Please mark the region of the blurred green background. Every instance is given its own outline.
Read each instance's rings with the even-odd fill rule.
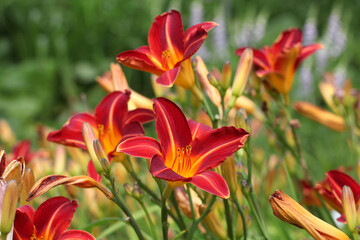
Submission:
[[[208,65],[221,67],[224,61],[229,60],[236,66],[238,58],[233,53],[237,47],[246,45],[260,47],[264,44],[270,45],[283,30],[290,27],[304,28],[306,23],[310,23],[309,38],[318,42],[331,41],[329,48],[322,51],[328,51],[339,45],[336,41],[340,41],[340,53],[333,57],[327,57],[326,65],[319,70],[315,58],[307,63],[314,82],[318,81],[323,71],[333,71],[339,69],[355,81],[359,73],[360,59],[360,49],[358,45],[360,21],[356,14],[360,8],[360,1],[354,1],[350,4],[332,1],[301,1],[301,3],[277,1],[213,1],[209,0],[197,1],[184,0],[180,1],[156,0],[129,1],[107,0],[102,1],[68,0],[49,1],[41,0],[24,1],[19,0],[1,0],[0,8],[0,117],[6,119],[15,130],[19,138],[35,138],[35,124],[41,122],[56,128],[60,127],[73,112],[86,110],[86,102],[93,108],[105,94],[96,84],[95,77],[109,69],[110,62],[114,62],[118,53],[147,44],[147,33],[155,16],[172,8],[178,9],[183,15],[184,28],[201,21],[218,21],[219,27],[211,32],[199,54],[205,58]],[[148,81],[150,74],[124,68],[127,77],[132,87],[150,97],[153,94]],[[341,38],[339,28],[345,36],[345,41]],[[300,81],[298,72],[296,82]],[[336,19],[330,20],[334,14]],[[315,84],[312,91],[317,90]]]

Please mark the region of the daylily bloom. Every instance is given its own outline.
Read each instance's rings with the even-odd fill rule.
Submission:
[[[32,239],[53,240],[77,239],[92,240],[96,240],[93,236],[87,232],[80,230],[66,230],[69,228],[74,212],[78,205],[76,201],[71,201],[64,197],[60,196],[48,199],[39,206],[36,211],[29,205],[24,205],[17,209],[14,224],[14,240]]]
[[[153,113],[151,110],[143,109],[128,110],[127,104],[130,98],[130,91],[120,92],[116,91],[107,95],[96,108],[94,116],[88,113],[80,113],[72,116],[64,126],[59,130],[52,132],[48,135],[48,141],[50,141],[66,145],[80,148],[86,150],[86,146],[82,134],[82,126],[84,122],[88,122],[91,126],[109,158],[110,161],[120,155],[115,150],[119,142],[123,139],[135,136],[141,136],[145,134],[141,124],[153,120]],[[92,161],[90,161],[88,171],[92,177],[96,177]]]
[[[330,206],[340,213],[343,213],[342,199],[341,198],[342,190],[345,185],[349,187],[353,194],[356,205],[359,206],[360,202],[360,185],[350,176],[345,173],[341,172],[337,170],[331,170],[326,173],[326,180],[322,182],[315,185],[314,189],[318,191],[318,192]],[[345,220],[343,216],[338,219],[340,222]]]
[[[158,76],[156,83],[171,87],[174,83],[187,89],[193,90],[195,88],[195,80],[190,60],[190,58],[200,47],[207,36],[207,32],[217,25],[215,22],[206,22],[192,26],[184,32],[180,13],[175,10],[171,10],[173,11],[164,13],[156,17],[150,29],[148,37],[148,42],[149,46],[142,46],[134,50],[127,51],[120,53],[117,57],[117,61],[126,66],[136,69],[152,73]]]
[[[265,46],[261,50],[253,49],[254,57],[254,64],[257,66],[256,75],[265,79],[268,84],[278,92],[284,95],[286,101],[288,101],[288,95],[292,86],[294,74],[299,65],[304,59],[312,54],[317,50],[324,46],[320,44],[314,44],[306,46],[302,46],[302,34],[300,29],[291,28],[283,32],[271,47]],[[246,47],[238,49],[235,52],[239,57],[246,48]]]
[[[287,222],[298,227],[305,229],[314,239],[319,240],[345,240],[350,239],[347,235],[338,229],[318,218],[313,215],[294,200],[280,190],[276,190],[270,197],[269,200],[273,210],[274,215],[283,221]]]
[[[110,72],[105,72],[103,76],[95,78],[102,88],[108,92],[119,91],[123,92],[127,90],[131,91],[131,95],[128,104],[128,108],[132,110],[136,108],[141,108],[152,109],[152,101],[148,98],[142,95],[131,89],[130,89],[129,85],[120,65],[116,63],[111,63],[110,68]]]
[[[244,129],[232,127],[224,127],[217,129],[212,129],[208,126],[196,122],[192,120],[187,121],[184,115],[178,106],[169,100],[164,98],[157,98],[154,102],[154,108],[156,124],[156,128],[159,141],[149,137],[139,137],[129,138],[121,142],[117,148],[117,151],[126,153],[132,156],[141,157],[150,159],[150,171],[155,177],[167,180],[169,185],[173,187],[179,186],[189,182],[202,189],[223,198],[229,198],[229,190],[223,177],[211,170],[221,164],[228,157],[244,146],[244,144],[249,135]]]

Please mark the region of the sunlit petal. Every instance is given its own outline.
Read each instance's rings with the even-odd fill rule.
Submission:
[[[225,180],[222,176],[217,173],[213,171],[206,171],[199,174],[198,174],[192,178],[190,182],[196,186],[210,193],[218,196],[225,199],[229,198],[230,194],[227,184]]]

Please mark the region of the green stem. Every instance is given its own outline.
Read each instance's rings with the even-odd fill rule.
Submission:
[[[161,199],[161,220],[162,224],[163,240],[167,240],[168,238],[168,232],[169,224],[167,220],[168,214],[167,206],[166,205],[166,201],[170,195],[172,190],[172,188],[168,183],[163,191]]]
[[[213,196],[204,212],[203,212],[197,220],[193,222],[191,227],[189,231],[189,233],[186,239],[189,240],[193,239],[192,237],[198,225],[206,216],[210,211],[213,204],[215,203],[216,197],[214,194]]]
[[[228,199],[223,199],[224,206],[226,219],[227,227],[227,233],[229,238],[232,239],[233,239],[233,232],[232,221],[231,216],[229,203]]]
[[[244,212],[238,200],[237,199],[236,197],[234,201],[238,211],[240,213],[243,224],[243,232],[244,240],[248,239],[247,238],[247,224]]]
[[[191,184],[187,184],[187,188],[186,186],[189,202],[190,206],[192,215],[192,220],[194,221],[196,220],[196,216],[194,208],[191,194],[190,185]]]
[[[110,189],[114,197],[114,198],[110,199],[121,208],[120,209],[124,212],[128,219],[129,224],[131,225],[137,235],[140,240],[143,240],[144,238],[138,225],[137,224],[130,211],[126,206],[126,205],[118,195],[116,191],[115,183],[113,178],[109,178],[108,180],[110,181]]]
[[[248,139],[245,144],[244,150],[245,150],[247,157],[247,170],[248,168],[247,182],[250,186],[251,185],[252,173],[252,156],[251,152],[250,139]]]
[[[187,233],[186,230],[186,226],[181,213],[175,198],[174,192],[173,192],[170,197],[170,200],[172,204],[175,209],[176,213],[178,217],[179,223],[178,225],[181,231],[185,231],[184,235],[186,238]],[[171,214],[171,211],[170,212]]]
[[[145,205],[142,200],[138,200],[139,203],[143,209],[143,210],[145,213],[149,226],[151,234],[154,240],[158,239],[157,236],[156,232],[156,228],[147,209]]]
[[[289,172],[286,161],[285,162],[284,160],[283,165],[287,179],[289,183],[291,192],[293,197],[295,201],[299,202],[298,199],[297,193],[295,189],[295,186]]]

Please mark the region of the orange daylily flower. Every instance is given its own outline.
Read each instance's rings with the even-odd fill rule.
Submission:
[[[288,95],[292,86],[294,74],[301,62],[317,50],[324,46],[321,44],[314,44],[306,46],[302,46],[302,34],[300,29],[291,28],[281,33],[281,34],[271,47],[265,46],[261,50],[253,49],[254,57],[254,64],[257,66],[256,75],[265,79],[268,84],[278,92],[284,95],[285,98],[288,102]],[[235,53],[239,56],[245,51],[246,47],[237,49]]]
[[[32,239],[51,240],[81,239],[86,240],[96,240],[93,236],[87,232],[80,230],[67,230],[69,227],[75,210],[78,206],[76,201],[71,201],[64,197],[60,196],[48,199],[39,206],[36,211],[30,205],[25,205],[17,209],[14,224],[14,232],[13,239],[16,240]]]
[[[294,200],[280,190],[276,190],[270,197],[269,200],[273,210],[274,215],[283,221],[287,222],[298,227],[306,230],[314,239],[319,240],[346,240],[350,239],[347,235],[338,229],[318,218],[313,215]]]
[[[172,186],[178,186],[187,183],[191,183],[200,188],[212,194],[225,198],[229,198],[229,190],[223,177],[214,171],[209,171],[220,165],[228,157],[244,146],[244,144],[249,135],[243,128],[225,127],[214,129],[192,120],[187,121],[185,116],[181,110],[176,104],[165,98],[157,98],[154,102],[154,108],[157,134],[159,141],[149,137],[137,137],[129,138],[121,142],[117,147],[117,151],[126,153],[132,156],[150,159],[150,171],[154,176],[165,180]]]
[[[184,32],[180,13],[175,10],[171,10],[156,17],[149,31],[148,40],[149,46],[143,46],[136,49],[120,53],[117,57],[117,61],[126,66],[136,69],[152,73],[159,76],[156,81],[159,84],[171,87],[174,83],[187,89],[194,89],[195,85],[195,80],[190,60],[190,58],[200,47],[207,36],[207,32],[217,25],[215,22],[206,22],[192,26]]]

